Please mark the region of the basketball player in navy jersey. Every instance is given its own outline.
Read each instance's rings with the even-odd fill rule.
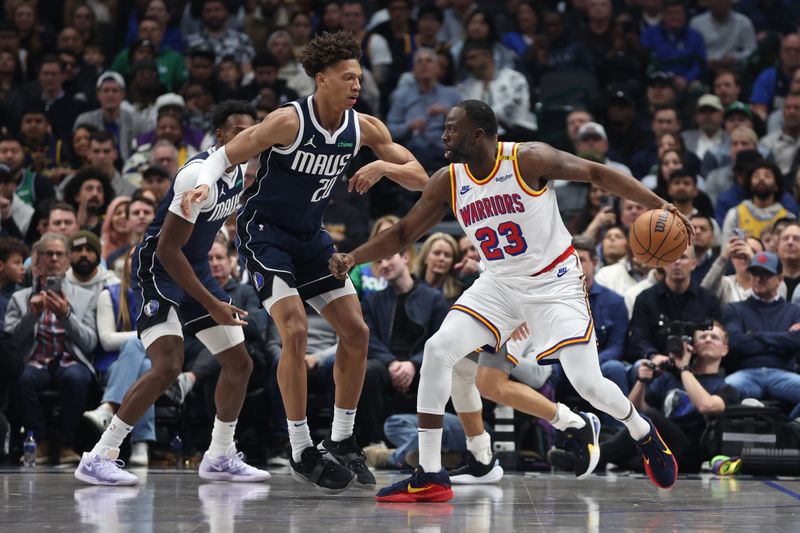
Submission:
[[[134,485],[138,477],[120,468],[119,447],[136,422],[181,372],[184,354],[183,329],[190,331],[218,358],[221,365],[215,396],[217,410],[209,449],[204,456],[198,472],[203,479],[251,482],[267,480],[271,474],[247,465],[237,451],[233,440],[237,419],[245,397],[248,380],[252,370],[252,361],[245,347],[242,328],[245,312],[232,305],[228,296],[214,280],[208,265],[208,255],[217,233],[227,218],[237,209],[243,188],[244,168],[239,165],[230,165],[222,169],[206,200],[185,212],[181,211],[183,195],[195,188],[202,162],[255,122],[255,108],[245,102],[225,101],[214,110],[212,119],[217,139],[216,146],[195,156],[179,170],[170,189],[132,258],[132,274],[140,309],[136,322],[138,333],[153,367],[131,386],[101,439],[90,452],[85,452],[75,474],[76,478],[94,485]]]
[[[376,481],[353,437],[354,420],[364,378],[369,334],[352,282],[332,277],[327,262],[335,250],[332,239],[322,227],[322,218],[336,182],[345,177],[348,166],[362,145],[370,147],[380,159],[362,168],[352,177],[348,188],[362,193],[384,175],[410,190],[421,190],[428,178],[424,170],[408,150],[394,143],[385,125],[373,117],[352,110],[360,93],[360,47],[350,32],[323,33],[311,41],[299,58],[306,72],[315,79],[317,89],[313,95],[287,104],[210,156],[203,164],[197,190],[183,199],[186,205],[203,200],[223,169],[260,154],[260,166],[255,183],[247,190],[237,223],[240,255],[263,304],[278,326],[283,348],[278,369],[278,381],[287,415],[291,450],[290,467],[292,476],[327,493],[338,493],[353,485],[373,489]],[[314,447],[306,419],[307,384],[305,363],[307,328],[303,299],[316,309],[335,329],[339,342],[334,366],[335,402],[331,435]]]
[[[454,366],[477,347],[499,348],[523,321],[530,326],[537,362],[552,363],[557,359],[577,392],[594,406],[623,422],[642,453],[646,472],[655,484],[666,489],[676,481],[677,467],[674,457],[650,421],[641,416],[615,384],[601,375],[594,331],[579,261],[559,214],[554,190],[548,186],[548,177],[596,183],[607,191],[649,207],[667,209],[677,215],[691,237],[694,229],[686,217],[636,180],[605,166],[580,159],[541,143],[497,143],[497,121],[490,107],[482,101],[466,100],[447,113],[443,137],[445,156],[454,163],[434,173],[416,204],[402,220],[349,253],[332,255],[329,270],[341,280],[354,265],[387,257],[417,241],[451,209],[480,254],[487,269],[452,307],[439,330],[426,342],[418,392],[419,438],[419,467],[413,475],[379,491],[375,499],[390,502],[443,502],[453,497],[449,476],[440,464],[443,411],[450,396]],[[550,423],[560,430],[585,424],[561,405]]]

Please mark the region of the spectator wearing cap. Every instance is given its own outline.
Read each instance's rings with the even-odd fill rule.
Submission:
[[[752,278],[752,295],[745,300],[728,304],[724,311],[723,321],[729,333],[731,351],[726,365],[729,370],[736,370],[726,377],[726,382],[738,390],[743,398],[772,399],[787,402],[791,405],[790,418],[794,419],[800,416],[800,376],[796,371],[796,356],[800,349],[800,308],[779,296],[778,291],[782,278],[782,268],[777,256],[769,252],[761,252],[754,255],[749,268]]]
[[[102,250],[100,240],[96,234],[86,230],[81,230],[73,235],[69,240],[69,256],[70,268],[66,271],[65,278],[70,282],[92,292],[97,298],[104,287],[120,283],[119,279],[113,272],[108,270],[101,264],[102,258]]]
[[[464,43],[463,56],[469,77],[458,86],[463,99],[477,99],[490,102],[500,126],[510,138],[523,140],[531,138],[537,128],[536,118],[530,110],[530,89],[527,79],[519,72],[510,68],[497,68],[494,61],[492,44],[486,41],[468,41]]]
[[[77,220],[80,228],[89,230],[99,237],[102,229],[102,216],[106,211],[108,205],[114,196],[114,192],[105,173],[100,168],[89,166],[78,171],[65,188],[64,197],[65,201],[74,207],[77,212]]]
[[[677,92],[675,86],[675,76],[670,72],[656,71],[648,74],[647,81],[646,96],[649,114],[654,114],[655,110],[660,107],[674,105],[677,98]]]
[[[59,183],[63,177],[72,173],[70,166],[72,155],[69,144],[54,135],[42,102],[30,101],[23,107],[20,124],[20,138],[23,142],[26,155],[25,160],[25,165],[34,171],[50,179],[54,185]]]
[[[212,47],[204,44],[199,44],[189,49],[187,61],[188,75],[188,80],[203,83],[209,85],[215,84],[215,71],[214,67],[216,59],[216,55]]]
[[[213,49],[218,63],[223,57],[233,56],[240,65],[244,74],[249,74],[251,70],[251,62],[256,53],[251,40],[249,36],[226,26],[229,15],[228,5],[222,0],[201,0],[201,26],[198,32],[187,35],[187,49],[192,49],[198,46],[207,46]]]
[[[16,191],[17,185],[10,167],[4,163],[0,163],[0,226],[3,235],[30,242],[32,234],[37,230],[32,222],[34,214],[34,207],[26,203],[17,196]]]
[[[20,200],[34,207],[39,203],[55,197],[55,190],[51,181],[43,175],[39,174],[25,164],[26,157],[23,142],[17,137],[7,136],[0,136],[0,162],[8,166],[16,184],[16,194]]]
[[[755,80],[750,97],[753,112],[765,120],[770,112],[783,106],[783,100],[789,90],[791,77],[800,65],[800,36],[796,33],[791,33],[782,37],[778,63],[763,70]]]
[[[600,161],[612,168],[628,175],[632,175],[630,170],[625,164],[609,159],[607,155],[609,148],[609,144],[605,129],[601,124],[594,122],[588,122],[580,127],[577,134],[578,141],[576,145],[577,155],[580,157],[585,154],[589,153],[593,155]]]
[[[743,230],[746,235],[752,237],[760,237],[762,230],[783,218],[795,218],[794,214],[785,206],[781,202],[784,195],[784,188],[782,176],[778,167],[773,163],[760,159],[750,166],[743,185],[745,199],[736,206],[728,210],[723,223],[722,242],[727,242],[732,235],[735,228]]]
[[[55,55],[46,55],[39,65],[37,81],[33,83],[26,90],[29,102],[40,105],[52,127],[53,134],[59,139],[67,141],[72,131],[72,127],[77,116],[87,108],[84,101],[79,100],[65,92],[64,87],[66,76],[64,65],[59,57]]]
[[[752,22],[745,16],[732,10],[733,0],[716,0],[708,3],[708,11],[695,16],[690,21],[690,27],[702,35],[705,45],[709,67],[713,69],[721,67],[734,67],[738,65],[743,65],[748,57],[756,48],[756,37]]]
[[[607,95],[606,106],[607,118],[606,125],[610,148],[610,152],[615,159],[628,165],[635,154],[644,149],[652,142],[652,133],[641,124],[637,116],[635,102],[633,96],[626,90],[612,88]]]
[[[761,141],[764,147],[769,149],[782,174],[782,178],[788,176],[791,169],[800,145],[800,90],[788,94],[785,99],[782,110],[783,120],[783,126],[781,130],[767,135]],[[800,55],[800,47],[797,54]]]
[[[651,52],[653,64],[661,70],[675,74],[675,82],[677,90],[682,90],[690,83],[698,79],[702,74],[706,64],[706,53],[703,38],[699,33],[687,26],[685,6],[681,0],[664,0],[662,24],[645,29],[641,37],[642,46]]]
[[[437,79],[438,66],[436,53],[432,49],[422,48],[415,51],[413,72],[415,84],[401,86],[393,93],[392,102],[386,121],[387,126],[394,139],[413,152],[425,169],[438,168],[447,164],[441,139],[444,129],[445,114],[462,99],[455,88],[441,85]]]
[[[702,159],[701,174],[707,177],[716,169],[732,163],[731,155],[731,134],[736,128],[743,127],[752,130],[757,137],[754,126],[754,121],[757,117],[754,116],[748,104],[737,101],[728,106],[725,110],[723,117],[723,129],[727,134],[724,142],[708,150]],[[769,150],[759,144],[758,149],[765,158],[769,156]]]
[[[134,140],[148,129],[146,120],[131,109],[122,106],[126,93],[126,82],[118,72],[108,71],[99,76],[96,86],[96,95],[100,105],[98,109],[85,112],[79,115],[75,122],[75,127],[84,124],[93,126],[99,130],[111,132],[120,157],[125,159],[131,156]]]
[[[719,97],[712,94],[705,94],[698,99],[695,112],[696,129],[686,130],[681,133],[686,149],[693,152],[701,161],[708,151],[725,143],[727,135],[722,128],[723,122],[723,107]]]
[[[165,87],[159,80],[158,67],[157,63],[151,59],[138,60],[130,66],[129,81],[128,99],[138,114],[147,118],[148,122],[155,123],[156,115],[155,107],[157,98],[165,92]]]
[[[165,197],[172,184],[172,178],[175,174],[170,174],[164,167],[157,165],[151,165],[146,168],[142,175],[142,189],[153,193],[158,203]]]
[[[143,17],[139,22],[138,38],[127,48],[123,49],[113,60],[111,69],[124,75],[128,74],[130,65],[136,61],[148,58],[137,56],[137,51],[143,49],[148,51],[153,56],[148,59],[153,59],[158,63],[159,77],[162,84],[169,90],[178,89],[187,78],[186,62],[184,56],[163,43],[165,27],[156,17]]]

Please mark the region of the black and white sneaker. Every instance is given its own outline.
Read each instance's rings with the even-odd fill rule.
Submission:
[[[488,464],[484,464],[477,460],[472,453],[468,452],[464,454],[465,456],[465,462],[459,467],[449,472],[450,480],[452,484],[486,484],[500,482],[505,472],[494,455]]]
[[[293,457],[289,457],[291,476],[296,480],[312,485],[322,492],[329,494],[338,494],[350,488],[356,477],[353,472],[334,461],[324,457],[316,447],[311,446],[304,449],[299,463],[294,461]]]
[[[568,428],[563,433],[566,439],[566,443],[567,451],[572,452],[574,459],[574,470],[575,474],[578,479],[583,479],[589,476],[595,470],[600,458],[599,436],[601,425],[597,416],[592,413],[576,412],[587,423],[581,428]]]
[[[372,490],[376,487],[376,479],[366,463],[366,457],[362,449],[355,442],[353,435],[344,440],[339,442],[332,441],[328,437],[318,444],[318,448],[321,453],[330,453],[334,460],[355,474],[355,487]]]

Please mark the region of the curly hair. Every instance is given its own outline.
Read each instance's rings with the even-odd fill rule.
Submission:
[[[248,102],[240,100],[225,100],[214,107],[211,112],[211,121],[214,128],[218,129],[223,127],[231,115],[247,115],[256,120],[256,111],[254,106]]]
[[[361,60],[361,48],[352,33],[348,31],[339,31],[335,33],[324,32],[313,38],[300,54],[299,60],[308,76],[313,77],[329,66],[339,61],[352,59]]]

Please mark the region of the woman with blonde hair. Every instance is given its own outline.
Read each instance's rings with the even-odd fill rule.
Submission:
[[[430,286],[443,292],[446,299],[451,304],[463,293],[463,285],[453,267],[460,261],[460,251],[457,241],[449,233],[437,232],[430,235],[424,243],[416,259],[413,272],[421,282],[425,282]]]
[[[118,196],[112,200],[107,209],[101,230],[102,259],[106,260],[112,252],[116,251],[130,244],[130,230],[128,224],[128,207],[131,201],[130,197],[126,196]]]

